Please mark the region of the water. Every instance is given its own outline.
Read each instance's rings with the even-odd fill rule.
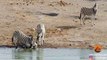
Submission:
[[[93,50],[87,49],[72,49],[64,48],[66,49],[61,48],[63,49],[58,49],[44,48],[45,49],[40,48],[35,50],[29,50],[17,49],[17,50],[14,48],[0,48],[0,60],[89,60],[89,56],[92,55],[93,55],[95,60],[107,60],[107,56],[106,53],[107,55],[107,50],[101,50],[103,51],[99,53],[95,53]]]

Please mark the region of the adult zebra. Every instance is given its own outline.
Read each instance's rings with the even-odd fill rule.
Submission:
[[[44,41],[45,31],[46,33],[45,29],[45,25],[43,24],[38,24],[37,27],[37,45],[41,46],[42,44],[43,46]]]
[[[96,2],[95,4],[92,8],[82,7],[80,13],[80,23],[82,26],[82,22],[85,26],[85,21],[84,23],[85,19],[84,21],[85,17],[89,16],[88,17],[90,16],[91,18],[91,23],[94,23],[92,21],[93,17],[94,19],[97,11],[96,6]]]
[[[18,47],[25,48],[33,48],[37,46],[36,43],[33,42],[33,36],[31,35],[28,36],[21,31],[19,29],[17,32],[16,30],[13,34],[12,39],[13,44],[17,47],[16,48]]]

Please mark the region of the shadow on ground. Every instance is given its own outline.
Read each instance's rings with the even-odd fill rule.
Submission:
[[[78,16],[69,16],[76,19],[80,19],[80,17]],[[85,17],[85,20],[90,20],[92,18],[89,17]],[[97,20],[97,18],[94,19]],[[107,11],[106,10],[106,12],[107,12]]]
[[[107,12],[107,10],[104,10],[104,12]]]
[[[96,1],[102,1],[100,0],[86,0],[89,1],[93,1],[91,2]]]
[[[73,26],[57,26],[57,28],[66,29],[74,29],[79,27]]]
[[[57,13],[41,13],[44,15],[53,16],[57,16],[59,14]]]
[[[0,47],[6,47],[11,48],[15,48],[15,46],[9,45],[0,45]]]
[[[58,16],[60,14],[56,13],[49,13],[37,12],[37,14],[42,15],[53,16]]]
[[[92,19],[88,17],[86,18],[84,19],[86,20],[90,20]],[[94,20],[98,20],[96,17]]]
[[[79,19],[81,17],[77,16],[69,16],[76,19]]]

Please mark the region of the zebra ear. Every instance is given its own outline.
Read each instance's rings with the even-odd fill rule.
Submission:
[[[96,4],[92,7],[95,8],[96,8],[96,5],[98,4],[94,3]]]

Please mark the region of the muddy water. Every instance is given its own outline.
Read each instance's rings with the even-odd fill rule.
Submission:
[[[93,57],[93,59],[98,60],[107,60],[107,50],[101,50],[103,51],[99,53],[95,53],[93,50],[87,49],[66,49],[68,48],[57,49],[45,48],[43,49],[39,48],[35,50],[25,50],[21,49],[9,48],[0,48],[0,60],[89,60],[89,56],[92,55]]]

